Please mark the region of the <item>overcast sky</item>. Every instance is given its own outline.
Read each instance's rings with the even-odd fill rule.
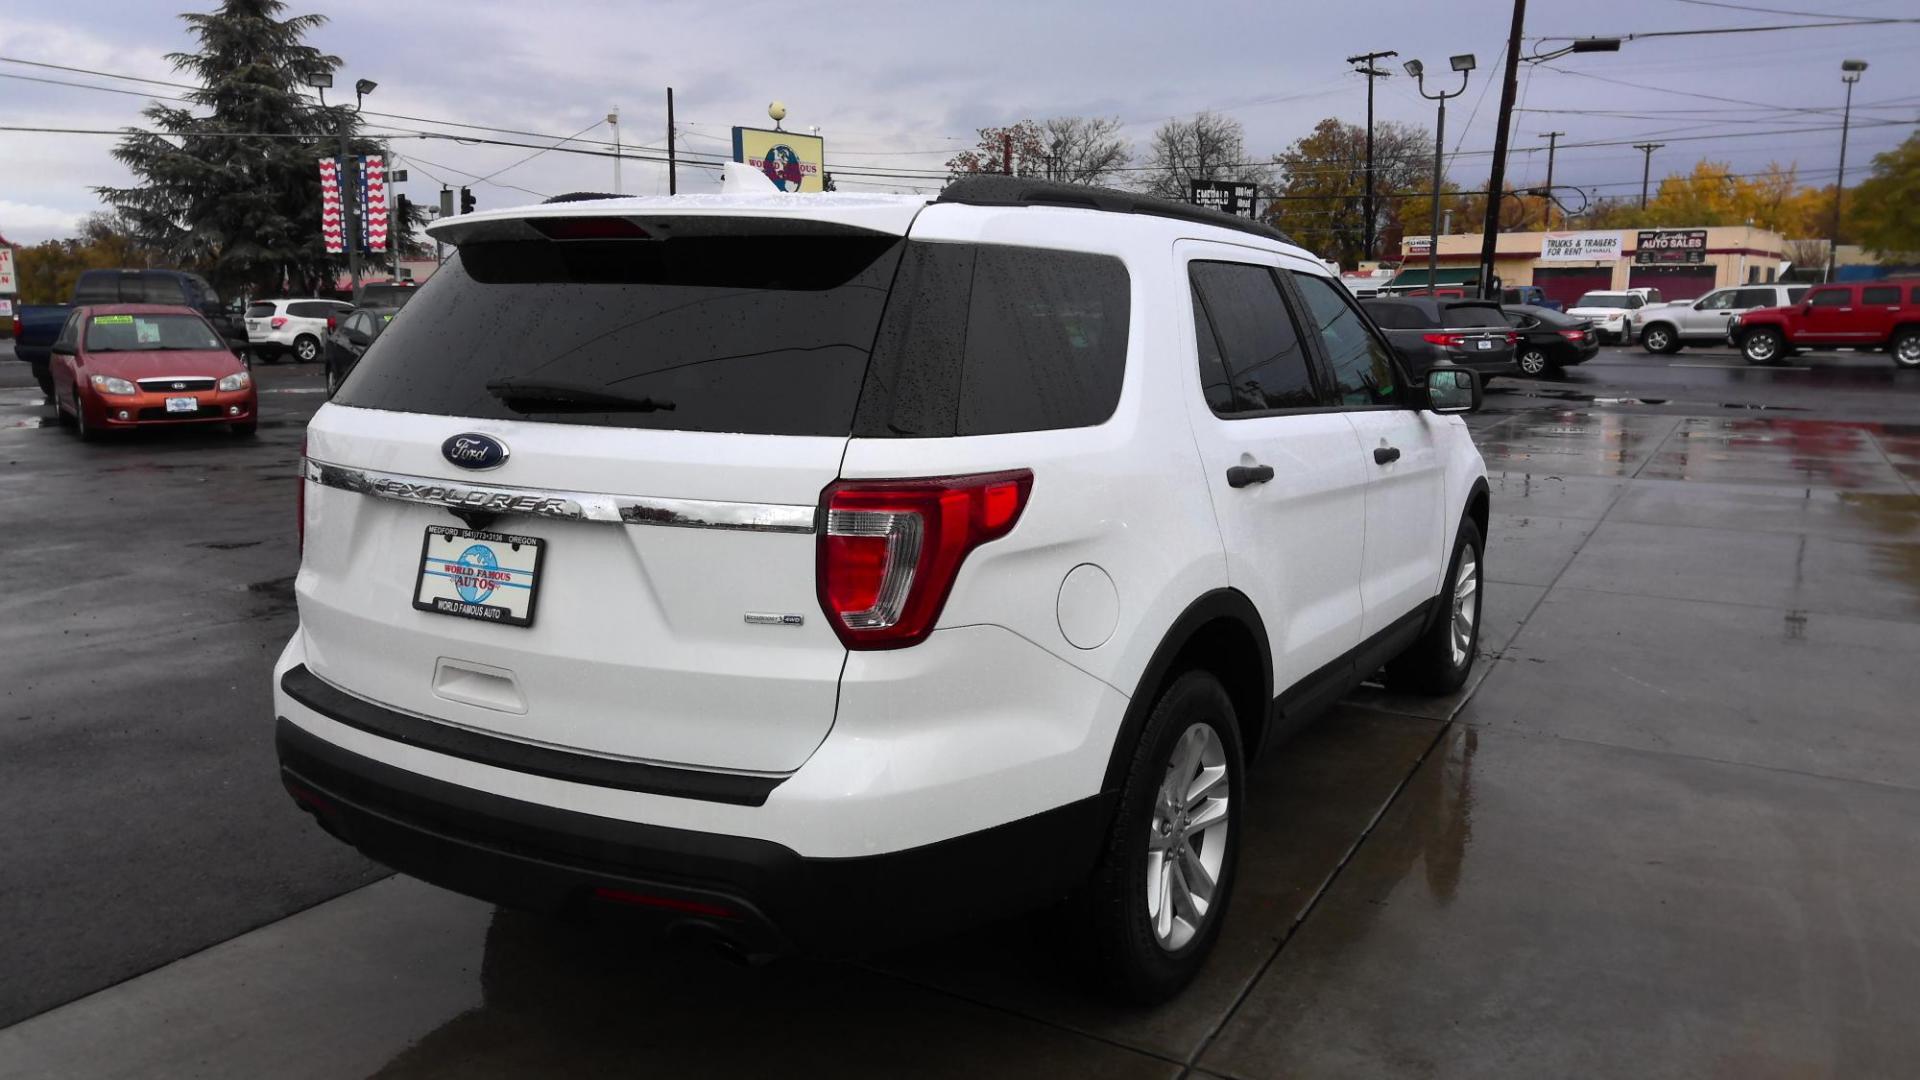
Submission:
[[[310,42],[345,59],[340,86],[368,77],[380,82],[367,110],[551,135],[608,141],[607,110],[619,106],[623,144],[665,145],[664,87],[675,86],[682,150],[727,154],[732,124],[764,126],[770,98],[789,105],[788,130],[818,126],[848,191],[938,187],[937,179],[857,177],[851,171],[934,172],[983,125],[1062,114],[1118,116],[1138,148],[1162,120],[1212,108],[1244,123],[1249,151],[1264,160],[1328,116],[1363,122],[1366,82],[1342,58],[1384,48],[1402,54],[1377,89],[1377,117],[1431,126],[1434,111],[1397,64],[1419,56],[1449,89],[1448,54],[1475,52],[1480,66],[1448,112],[1449,175],[1466,185],[1484,183],[1510,6],[1504,0],[1203,3],[1054,0],[722,2],[295,0],[287,11],[329,16]],[[1856,90],[1848,176],[1858,183],[1874,154],[1898,144],[1920,118],[1920,24],[1630,40],[1618,54],[1580,55],[1522,68],[1514,147],[1544,146],[1535,133],[1564,130],[1555,181],[1617,194],[1638,190],[1641,154],[1627,145],[1580,147],[1581,143],[1667,142],[1654,158],[1655,177],[1708,157],[1754,172],[1774,161],[1797,163],[1806,181],[1830,183],[1837,161],[1842,58],[1866,59],[1872,66]],[[192,48],[178,10],[212,7],[214,0],[0,0],[0,56],[176,81],[164,53]],[[100,208],[91,188],[127,182],[106,136],[0,132],[0,233],[19,244],[67,234],[80,216]],[[442,179],[456,186],[507,169],[474,189],[483,209],[613,184],[611,160],[551,152],[514,166],[532,150],[398,136],[464,129],[370,117],[393,128],[392,151],[413,174],[402,190],[430,204]],[[1856,16],[1916,16],[1914,0],[1727,0],[1534,0],[1529,9],[1528,38],[1806,22],[1806,17],[1735,8],[1832,9]],[[177,90],[0,62],[0,73],[116,87],[134,95],[0,78],[0,126],[111,128],[139,124],[144,94]],[[665,191],[661,166],[627,161],[622,182],[628,192]],[[1545,153],[1514,153],[1509,170],[1520,184],[1544,178]],[[682,167],[682,191],[712,188],[712,173]],[[542,146],[553,140],[491,135]]]

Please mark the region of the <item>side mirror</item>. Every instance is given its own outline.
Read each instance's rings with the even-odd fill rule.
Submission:
[[[53,355],[75,355],[76,350],[70,345],[57,342],[50,347],[50,353]]]
[[[1483,402],[1483,389],[1477,373],[1469,369],[1448,366],[1430,368],[1425,374],[1426,408],[1438,414],[1462,414],[1479,409]]]

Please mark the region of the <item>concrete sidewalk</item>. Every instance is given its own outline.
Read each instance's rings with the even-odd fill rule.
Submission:
[[[1159,1010],[1116,1011],[1074,982],[1059,923],[1041,916],[856,965],[795,961],[739,970],[702,953],[574,931],[395,877],[0,1031],[0,1076],[499,1076],[627,1072],[679,1075],[942,1075],[1903,1076],[1920,1052],[1920,706],[1920,428],[1787,420],[1539,410],[1472,417],[1495,483],[1484,653],[1471,699],[1433,702],[1366,688],[1255,770],[1238,893],[1219,950],[1199,984]]]

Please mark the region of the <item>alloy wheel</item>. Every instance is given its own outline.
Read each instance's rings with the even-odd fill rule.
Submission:
[[[1149,831],[1146,883],[1148,916],[1157,945],[1169,952],[1177,951],[1191,942],[1205,925],[1220,898],[1216,892],[1224,864],[1228,838],[1230,790],[1226,750],[1221,738],[1209,723],[1193,723],[1175,743],[1164,778],[1157,793]]]
[[[1900,338],[1894,345],[1894,355],[1896,360],[1900,365],[1908,367],[1920,367],[1920,334],[1909,334]]]
[[[1744,351],[1748,359],[1758,362],[1767,362],[1773,360],[1777,351],[1777,344],[1772,334],[1765,332],[1752,335],[1746,341]]]
[[[1665,352],[1670,344],[1669,335],[1663,330],[1654,330],[1647,333],[1643,339],[1645,347],[1652,352]]]
[[[1521,354],[1518,362],[1521,371],[1530,376],[1537,376],[1543,373],[1548,365],[1545,355],[1537,349],[1529,349]]]
[[[1451,660],[1456,667],[1468,659],[1475,644],[1475,628],[1479,611],[1478,597],[1479,575],[1476,555],[1471,546],[1466,546],[1462,550],[1453,593],[1452,608]]]
[[[295,354],[297,359],[302,362],[312,362],[318,355],[318,345],[310,339],[302,338],[295,343]]]

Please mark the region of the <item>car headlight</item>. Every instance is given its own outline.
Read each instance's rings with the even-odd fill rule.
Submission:
[[[91,376],[91,382],[95,389],[103,393],[119,395],[134,395],[140,392],[138,387],[133,383],[124,379],[96,374]]]
[[[219,391],[235,391],[247,388],[250,384],[250,375],[245,370],[227,376],[220,379],[217,385]]]

